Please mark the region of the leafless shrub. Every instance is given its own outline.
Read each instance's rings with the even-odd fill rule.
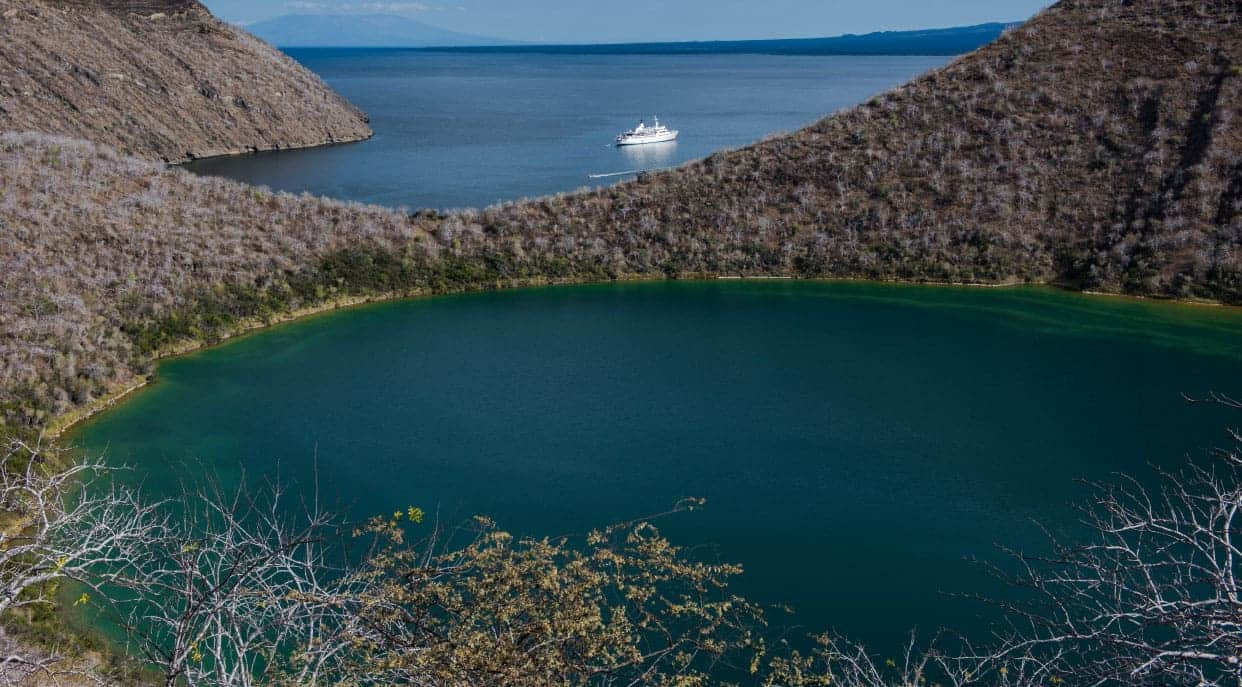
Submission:
[[[245,687],[288,680],[298,684],[322,684],[322,671],[337,655],[349,649],[341,634],[348,625],[343,600],[348,590],[334,538],[339,526],[334,518],[310,503],[297,518],[282,486],[276,485],[255,494],[244,487],[228,492],[210,484],[186,489],[162,538],[151,541],[141,555],[142,564],[114,577],[107,606],[126,629],[128,641],[145,661],[159,668],[166,685]]]
[[[957,638],[947,641],[943,635],[937,635],[923,645],[914,632],[898,658],[880,659],[864,646],[827,634],[815,637],[815,647],[805,651],[793,651],[773,659],[770,672],[765,676],[764,684],[769,687],[918,687],[938,684],[942,687],[1040,687],[1062,684],[1061,679],[1050,673],[1048,663],[1029,655],[1004,655],[1000,653],[976,652],[966,639]]]
[[[1016,556],[1022,572],[1005,576],[1020,590],[1019,600],[1000,604],[1008,611],[1010,630],[1000,655],[1053,656],[1046,671],[1074,684],[1159,685],[1236,685],[1242,683],[1242,598],[1237,571],[1242,568],[1242,550],[1238,544],[1242,530],[1242,435],[1232,430],[1233,447],[1216,451],[1210,465],[1191,463],[1178,473],[1163,473],[1163,483],[1156,492],[1128,477],[1115,484],[1096,484],[1096,496],[1083,512],[1093,536],[1085,545],[1057,545],[1053,556]],[[1214,395],[1212,401],[1241,410],[1242,404],[1228,396]]]
[[[48,593],[51,583],[70,580],[86,590],[78,601],[88,604],[92,595],[103,596],[109,585],[134,573],[142,558],[140,551],[164,535],[164,523],[159,514],[159,504],[145,504],[134,491],[107,480],[113,469],[98,461],[84,461],[57,468],[60,458],[54,451],[16,439],[7,439],[0,454],[0,509],[5,523],[0,532],[0,614],[8,614],[26,606],[54,604]],[[0,656],[0,682],[18,682],[29,679],[50,681],[91,678],[89,672],[74,667],[47,649],[16,647]]]
[[[880,660],[864,647],[832,635],[818,636],[814,649],[775,656],[765,684],[792,687],[820,686],[865,687],[910,687],[915,685],[990,686],[1082,685],[1219,687],[1242,684],[1242,597],[1237,574],[1242,565],[1242,432],[1230,430],[1234,446],[1214,452],[1210,465],[1190,463],[1177,473],[1162,473],[1162,486],[1155,492],[1134,479],[1122,476],[1117,483],[1095,485],[1096,496],[1082,508],[1089,531],[1083,544],[1057,545],[1049,557],[1012,553],[1018,570],[992,565],[996,574],[1010,583],[1014,593],[1003,599],[988,598],[1006,613],[989,642],[979,646],[966,638],[938,636],[921,646],[913,636],[900,660]],[[1242,411],[1242,401],[1214,393],[1204,400]]]

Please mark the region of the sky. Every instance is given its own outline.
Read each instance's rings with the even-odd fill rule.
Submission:
[[[758,39],[832,36],[847,33],[959,26],[997,21],[1022,21],[1050,3],[1044,0],[608,0],[342,0],[205,0],[206,6],[225,21],[246,24],[286,14],[393,13],[440,27],[466,33],[528,42],[575,43]]]

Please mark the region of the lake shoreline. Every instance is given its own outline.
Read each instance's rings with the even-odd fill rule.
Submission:
[[[120,478],[137,482],[150,497],[175,497],[184,485],[211,474],[224,488],[277,480],[309,496],[313,484],[326,505],[353,522],[409,504],[433,504],[443,523],[458,523],[483,513],[517,536],[543,537],[657,512],[689,494],[708,499],[703,514],[659,523],[671,540],[710,547],[708,555],[744,566],[737,592],[760,603],[788,603],[797,613],[779,624],[831,625],[884,653],[908,638],[907,626],[940,624],[974,634],[979,610],[936,593],[994,592],[985,573],[961,559],[1003,541],[1033,552],[1046,540],[1033,518],[1069,539],[1083,480],[1176,467],[1220,434],[1224,410],[1186,404],[1181,393],[1196,397],[1242,378],[1242,309],[1186,308],[1127,299],[1094,298],[1046,285],[971,288],[865,280],[677,279],[619,282],[598,278],[575,289],[545,286],[375,303],[274,328],[160,363],[150,386],[64,436],[73,453],[132,468]],[[797,542],[809,553],[793,569],[780,556]],[[925,576],[902,575],[915,564]]]
[[[1046,287],[1069,293],[1126,300],[1160,302],[1178,306],[1228,308],[1228,304],[1207,299],[1176,299],[1076,289],[1068,285],[1049,281],[961,282],[922,281],[849,277],[808,278],[787,276],[745,275],[680,275],[675,278],[636,274],[623,276],[610,280],[527,278],[501,283],[444,291],[421,289],[338,298],[263,319],[253,318],[244,321],[222,336],[208,341],[184,341],[156,353],[150,361],[153,366],[164,361],[215,347],[248,335],[260,333],[280,325],[296,322],[327,313],[374,304],[456,295],[528,288],[559,286],[581,286],[610,283],[669,282],[684,281],[781,281],[819,283],[861,283],[958,288],[969,289],[974,288],[995,289],[1029,287]],[[114,389],[87,404],[51,419],[42,432],[45,437],[56,441],[78,426],[150,386],[157,376],[152,371]]]

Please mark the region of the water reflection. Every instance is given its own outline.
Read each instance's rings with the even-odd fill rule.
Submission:
[[[677,141],[669,141],[667,142],[625,146],[619,148],[623,158],[629,166],[629,170],[642,171],[674,165],[674,158],[677,148]]]

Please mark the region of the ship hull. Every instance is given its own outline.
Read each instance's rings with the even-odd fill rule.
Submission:
[[[675,140],[678,135],[679,131],[670,131],[665,133],[648,136],[635,136],[620,138],[616,142],[617,147],[649,144],[666,142]]]

